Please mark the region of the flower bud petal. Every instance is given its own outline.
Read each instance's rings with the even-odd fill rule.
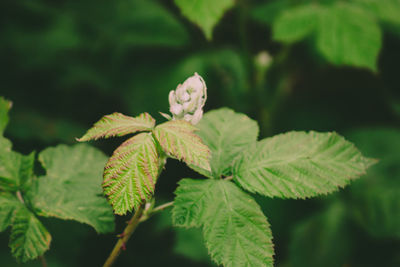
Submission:
[[[201,119],[203,114],[203,110],[202,109],[198,109],[194,114],[191,120],[191,123],[194,125],[198,123]]]
[[[177,103],[177,104],[172,105],[170,108],[170,112],[175,116],[180,116],[183,110],[183,109],[182,105]]]

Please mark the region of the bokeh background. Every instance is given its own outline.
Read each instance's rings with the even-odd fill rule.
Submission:
[[[116,111],[133,116],[146,111],[162,122],[159,111],[168,112],[168,92],[195,72],[203,76],[208,86],[208,98],[205,109],[209,110],[225,106],[246,114],[260,123],[260,138],[292,130],[336,131],[356,144],[365,155],[379,159],[379,163],[363,177],[344,190],[329,196],[306,200],[284,200],[255,197],[270,222],[274,238],[276,266],[400,266],[400,0],[304,0],[300,1],[280,0],[270,1],[238,0],[224,12],[208,39],[199,27],[184,15],[173,0],[83,0],[79,1],[19,0],[1,0],[0,5],[0,95],[14,102],[5,136],[12,140],[16,151],[26,153],[62,143],[71,144],[102,116]],[[167,211],[141,224],[115,266],[212,266],[198,230],[173,229]],[[98,236],[92,228],[75,222],[47,219],[43,221],[53,238],[50,250],[45,254],[49,266],[101,266],[129,217],[118,217],[116,233]],[[201,177],[178,162],[170,160],[157,185],[156,196],[159,202],[172,200],[177,181],[185,177]],[[19,265],[12,257],[8,245],[8,232],[0,233],[0,266],[40,266],[38,260]],[[313,30],[312,8],[333,8],[326,21]],[[99,141],[92,144],[109,155],[123,139]],[[202,0],[212,7],[215,2]]]

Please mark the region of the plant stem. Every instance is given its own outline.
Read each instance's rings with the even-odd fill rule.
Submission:
[[[20,191],[17,191],[16,194],[17,197],[22,204],[25,204],[24,200]]]
[[[41,263],[42,267],[47,267],[47,262],[44,256],[45,255],[42,255],[38,257]]]
[[[139,223],[145,206],[145,202],[140,205],[131,219],[128,223],[127,227],[125,228],[114,248],[104,264],[103,267],[109,267],[113,265],[115,261],[118,257],[121,252],[122,249],[125,249],[125,246],[127,242],[135,230]]]
[[[233,175],[229,176],[228,176],[223,179],[228,181],[233,179]]]
[[[158,212],[162,211],[167,208],[173,205],[175,203],[172,201],[163,204],[151,210],[149,213],[145,214],[141,217],[139,221],[140,223],[145,221],[151,217],[153,215]]]

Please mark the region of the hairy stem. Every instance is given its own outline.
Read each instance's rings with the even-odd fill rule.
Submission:
[[[118,257],[121,252],[121,250],[125,249],[125,246],[129,239],[132,235],[139,223],[142,216],[145,205],[145,202],[140,205],[124,230],[111,253],[104,264],[103,267],[109,267],[113,265],[115,261]]]

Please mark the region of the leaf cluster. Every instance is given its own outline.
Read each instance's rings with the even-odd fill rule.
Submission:
[[[210,171],[209,161],[210,151],[196,134],[197,128],[188,122],[181,120],[173,120],[155,126],[155,121],[148,113],[144,113],[136,117],[129,117],[119,113],[113,113],[113,114],[105,116],[92,127],[79,141],[95,140],[99,138],[108,138],[114,136],[123,136],[129,134],[140,133],[128,139],[124,142],[115,150],[105,166],[104,175],[103,188],[106,195],[116,214],[122,215],[133,209],[138,209],[139,206],[152,198],[155,190],[155,186],[161,170],[165,164],[166,156],[180,160],[195,168],[200,168],[206,171]]]
[[[63,145],[46,149],[37,155],[42,167],[46,170],[46,174],[38,177],[34,174],[35,152],[25,156],[12,150],[12,143],[2,135],[8,121],[8,112],[12,103],[0,97],[0,118],[1,124],[0,135],[0,232],[11,226],[11,231],[9,244],[12,253],[21,263],[34,259],[43,254],[49,249],[51,240],[50,234],[38,217],[53,217],[66,220],[73,220],[90,225],[99,233],[111,232],[114,228],[114,217],[111,209],[103,197],[100,185],[102,170],[107,157],[101,152],[94,148],[82,144],[71,147]]]
[[[365,157],[349,142],[335,133],[291,132],[257,141],[258,131],[258,124],[246,116],[225,108],[207,112],[199,124],[199,135],[211,151],[211,172],[206,172],[200,169],[196,169],[209,179],[204,180],[184,179],[180,181],[177,190],[172,215],[173,225],[181,227],[201,227],[206,245],[212,258],[216,263],[226,266],[272,266],[274,254],[271,231],[266,218],[258,205],[251,196],[244,191],[255,192],[268,197],[295,198],[305,198],[330,193],[346,185],[352,180],[359,177],[375,161]]]

